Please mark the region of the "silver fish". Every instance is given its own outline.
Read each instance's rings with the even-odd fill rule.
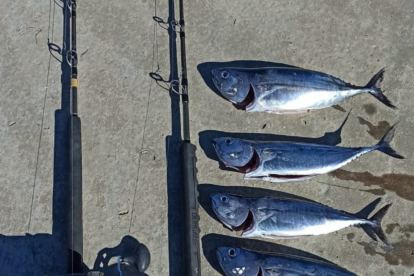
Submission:
[[[227,166],[241,172],[246,173],[244,178],[250,180],[259,179],[272,182],[289,182],[310,179],[319,175],[331,172],[345,165],[360,156],[371,151],[378,150],[392,157],[400,159],[405,159],[393,149],[389,145],[394,135],[395,126],[392,126],[380,141],[379,143],[373,146],[357,148],[351,148],[323,145],[298,143],[280,142],[260,142],[244,140],[229,137],[213,139],[213,144],[217,154],[221,161]]]
[[[284,254],[263,254],[246,250],[240,248],[224,247],[217,247],[216,254],[221,267],[227,276],[313,276],[355,276],[357,275],[334,264],[317,260]]]
[[[345,82],[337,78],[324,73],[298,68],[281,67],[279,68],[259,68],[253,69],[231,68],[224,68],[212,70],[214,84],[224,97],[235,104],[243,106],[247,112],[265,112],[283,114],[307,112],[313,110],[329,107],[337,104],[350,97],[364,93],[369,93],[384,104],[395,109],[395,107],[391,102],[383,93],[380,86],[384,76],[384,69],[380,70],[365,86],[356,86]]]
[[[225,194],[217,194],[211,196],[213,209],[220,221],[228,228],[235,231],[242,231],[242,237],[258,237],[274,239],[286,239],[326,234],[334,232],[350,226],[361,226],[367,233],[372,238],[376,241],[378,236],[386,245],[390,246],[385,234],[381,226],[381,222],[391,205],[391,204],[386,205],[370,218],[367,217],[380,201],[380,199],[376,200],[357,213],[352,214],[337,210],[320,204],[290,199],[280,198],[245,198],[237,196]]]

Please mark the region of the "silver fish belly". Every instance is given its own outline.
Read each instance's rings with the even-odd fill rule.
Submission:
[[[255,99],[250,105],[246,107],[246,111],[253,112],[288,113],[294,113],[305,112],[309,110],[320,109],[334,105],[348,98],[367,91],[367,89],[363,89],[349,84],[335,77],[319,72],[294,68],[280,68],[278,69],[271,69],[255,74],[251,72],[251,84],[255,95]]]
[[[375,147],[357,148],[347,148],[330,146],[307,144],[301,144],[277,142],[273,143],[259,143],[251,142],[251,145],[258,154],[260,162],[259,166],[254,170],[245,174],[245,179],[261,179],[273,182],[288,182],[308,179],[330,172],[339,168],[350,162],[359,156],[375,149]]]
[[[368,220],[359,218],[331,208],[321,205],[298,201],[286,200],[279,200],[267,198],[251,200],[253,216],[253,226],[247,231],[243,233],[243,237],[250,237],[285,238],[293,238],[303,236],[311,236],[331,233],[352,225],[369,224]]]
[[[251,112],[264,112],[281,114],[306,112],[307,111],[324,108],[332,106],[341,102],[345,99],[364,92],[365,91],[359,89],[339,90],[335,89],[331,90],[327,88],[323,89],[317,89],[310,87],[287,86],[278,84],[273,84],[271,85],[258,85],[253,87],[255,95],[255,99],[251,104],[246,107],[246,111]]]

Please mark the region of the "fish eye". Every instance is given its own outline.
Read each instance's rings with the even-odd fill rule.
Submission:
[[[223,71],[222,74],[221,74],[224,79],[227,79],[229,75],[230,74],[226,71]]]
[[[228,201],[228,197],[227,196],[223,196],[219,199],[223,202],[227,202]]]
[[[231,145],[232,144],[232,140],[229,138],[228,137],[225,141],[225,142],[227,145]]]
[[[230,257],[235,257],[236,255],[236,250],[232,248],[228,250],[228,253]]]

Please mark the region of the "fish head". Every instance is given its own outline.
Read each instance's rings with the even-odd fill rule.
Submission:
[[[250,215],[250,211],[248,203],[248,200],[240,197],[224,194],[216,194],[211,196],[213,209],[215,213],[221,222],[230,229],[235,231],[244,230],[250,227],[250,224],[253,222]]]
[[[243,172],[248,172],[253,170],[257,168],[258,158],[259,158],[257,154],[251,145],[246,141],[229,137],[224,137],[222,138],[217,138],[213,139],[213,144],[218,157],[226,166],[237,170]]]
[[[255,276],[259,275],[260,269],[260,265],[258,261],[259,258],[257,254],[239,248],[227,247],[219,247],[216,251],[217,258],[225,274],[229,276],[231,275],[248,276]]]
[[[246,99],[249,94],[251,86],[248,73],[232,69],[226,68],[222,68],[218,69],[212,69],[213,80],[214,84],[223,96],[230,101],[235,104],[242,104]]]

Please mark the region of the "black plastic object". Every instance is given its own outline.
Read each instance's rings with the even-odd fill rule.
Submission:
[[[145,272],[148,268],[150,264],[151,259],[149,250],[148,249],[144,244],[139,244],[137,248],[133,254],[129,256],[122,257],[121,264],[123,265],[127,265],[135,267],[139,272]]]
[[[68,234],[69,262],[69,273],[83,273],[83,231],[82,208],[82,162],[81,139],[81,123],[80,118],[75,115],[71,115],[70,124],[70,160],[68,194]]]
[[[184,199],[184,260],[185,276],[197,276],[201,275],[200,268],[200,256],[199,233],[199,228],[198,224],[199,220],[198,209],[198,195],[197,184],[198,184],[196,176],[197,171],[196,166],[196,157],[195,153],[196,147],[188,142],[184,142],[181,149],[182,153],[183,171]]]

